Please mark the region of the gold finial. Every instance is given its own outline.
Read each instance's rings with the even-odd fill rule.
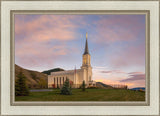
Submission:
[[[86,31],[86,40],[88,37],[88,33]]]

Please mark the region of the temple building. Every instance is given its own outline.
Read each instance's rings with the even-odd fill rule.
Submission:
[[[83,80],[85,81],[86,87],[92,86],[96,86],[96,82],[92,80],[92,72],[91,61],[91,57],[89,53],[87,36],[87,32],[86,34],[86,38],[85,49],[83,54],[82,65],[80,69],[69,70],[56,72],[51,72],[50,76],[49,74],[48,77],[48,88],[55,88],[60,87],[60,89],[63,85],[66,79],[68,78],[73,89],[74,88],[79,88],[82,84]]]

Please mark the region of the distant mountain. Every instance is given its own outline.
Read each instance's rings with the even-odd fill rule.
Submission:
[[[48,84],[48,78],[46,74],[36,71],[28,70],[21,67],[15,64],[15,79],[17,79],[17,76],[21,70],[22,72],[26,77],[27,78],[26,82],[29,88],[47,88]]]
[[[96,82],[96,86],[99,88],[112,89],[113,89],[113,87],[109,85],[105,84],[101,82]]]
[[[145,91],[145,87],[138,87],[134,88],[129,89],[131,90],[141,90]]]
[[[48,75],[50,75],[51,71],[52,72],[64,71],[64,69],[59,68],[56,68],[48,70],[41,72]]]

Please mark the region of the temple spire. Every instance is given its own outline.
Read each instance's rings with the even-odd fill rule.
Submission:
[[[86,40],[88,37],[88,33],[86,33]]]
[[[84,55],[87,54],[89,54],[88,45],[88,40],[87,42],[88,34],[86,32],[86,39],[85,48]]]

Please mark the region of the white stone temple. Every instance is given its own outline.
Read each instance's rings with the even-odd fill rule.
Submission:
[[[90,56],[88,48],[87,33],[86,34],[86,39],[85,48],[83,56],[83,60],[82,65],[80,69],[69,70],[65,71],[53,72],[52,71],[50,75],[48,75],[48,88],[55,88],[60,87],[60,89],[63,85],[66,79],[68,78],[73,89],[74,88],[79,88],[82,84],[83,80],[85,81],[86,87],[92,86],[96,86],[96,82],[92,80],[92,73],[91,60],[91,56]]]

